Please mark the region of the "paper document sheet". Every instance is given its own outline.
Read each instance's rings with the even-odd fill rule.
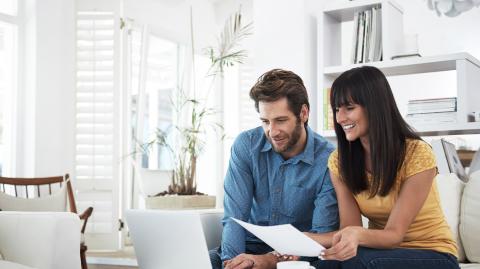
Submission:
[[[255,225],[233,218],[233,220],[267,244],[280,254],[285,255],[306,256],[310,257],[319,256],[320,254],[325,248],[321,245],[301,232],[290,224],[271,226],[261,226]]]

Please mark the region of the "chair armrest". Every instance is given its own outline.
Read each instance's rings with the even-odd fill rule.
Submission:
[[[86,227],[87,222],[89,217],[90,217],[93,211],[93,207],[88,207],[83,213],[79,215],[80,220],[84,221],[83,222],[81,230],[81,233],[84,234]]]
[[[77,215],[69,212],[19,212],[11,211],[9,212],[0,212],[0,250],[5,260],[36,268],[43,268],[60,269],[65,268],[80,269],[80,259],[79,255],[80,241],[80,233],[77,232],[80,228],[80,221]]]

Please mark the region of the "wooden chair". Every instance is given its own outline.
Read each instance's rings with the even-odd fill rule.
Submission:
[[[0,199],[0,210],[13,211],[68,211],[78,214],[77,210],[72,186],[68,174],[64,176],[37,178],[18,178],[0,177],[0,194],[2,199]],[[87,222],[93,211],[93,207],[89,207],[79,216],[83,223],[81,229],[81,235],[80,256],[82,269],[87,269],[86,256],[85,254],[87,249],[83,239]],[[54,198],[60,201],[60,206],[52,204],[50,197],[61,196],[64,191],[64,197]],[[6,195],[6,191],[13,192],[9,195]],[[69,210],[67,207],[67,199],[68,200]],[[65,202],[62,206],[62,198]]]

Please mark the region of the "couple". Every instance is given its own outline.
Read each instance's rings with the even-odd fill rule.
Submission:
[[[300,77],[289,71],[275,69],[263,74],[252,88],[250,94],[260,115],[263,126],[241,133],[234,143],[224,185],[225,192],[222,243],[219,248],[209,251],[213,268],[239,269],[244,268],[275,268],[277,262],[286,259],[302,259],[310,261],[316,268],[437,268],[458,268],[456,244],[443,215],[434,178],[437,173],[435,158],[430,147],[406,123],[399,112],[389,85],[383,73],[376,68],[364,66],[352,69],[342,74],[333,83],[330,97],[338,143],[337,149],[307,126],[310,107],[306,90]],[[275,225],[289,223],[327,248],[322,255],[323,260],[300,257],[278,257],[271,248],[247,232],[229,217],[233,217],[258,225]],[[369,219],[369,229],[362,227],[361,214]]]

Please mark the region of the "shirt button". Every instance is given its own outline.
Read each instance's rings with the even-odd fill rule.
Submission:
[[[273,212],[272,217],[275,218],[276,216],[275,212],[274,214]]]
[[[282,189],[279,188],[275,189],[276,194],[277,193],[280,193],[282,191],[280,190]]]

